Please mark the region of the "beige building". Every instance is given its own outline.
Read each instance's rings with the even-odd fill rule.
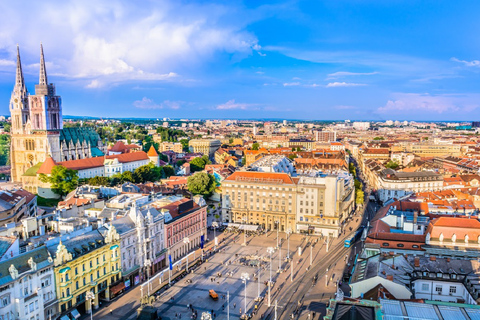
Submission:
[[[259,226],[268,230],[276,230],[277,224],[282,232],[290,229],[294,232],[309,232],[315,234],[338,236],[342,229],[343,222],[354,209],[354,183],[350,174],[338,175],[332,175],[314,178],[310,177],[292,177],[285,173],[245,172],[237,171],[222,182],[222,216],[224,222],[243,223]]]
[[[221,147],[221,143],[219,140],[215,139],[193,139],[189,141],[189,146],[190,152],[201,153],[205,155],[208,155],[209,158],[213,158],[216,150],[217,150]]]
[[[181,153],[183,152],[183,148],[181,143],[179,142],[161,142],[160,145],[160,152],[169,151],[173,151],[177,153]]]
[[[405,146],[405,150],[403,151],[409,152],[421,157],[447,156],[459,156],[462,154],[461,149],[462,146],[458,144],[446,144],[424,143],[412,143]]]

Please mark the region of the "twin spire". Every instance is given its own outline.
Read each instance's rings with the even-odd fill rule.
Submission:
[[[25,90],[25,83],[22,69],[19,49],[19,45],[17,43],[17,56],[16,77],[15,86],[14,90],[18,90],[22,91]],[[41,43],[40,48],[40,64],[39,85],[42,86],[48,86],[48,82],[45,63],[43,48],[43,46]]]

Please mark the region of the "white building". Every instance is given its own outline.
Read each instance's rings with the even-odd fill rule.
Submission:
[[[153,275],[158,271],[165,266],[164,233],[164,215],[153,208],[148,206],[143,208],[137,207],[134,202],[127,214],[123,217],[114,220],[109,224],[105,226],[108,230],[112,224],[120,236],[121,246],[121,252],[122,274],[127,287],[131,287],[146,279],[148,275]],[[150,270],[148,272],[145,263],[148,259],[151,264]]]
[[[6,320],[22,319],[35,320],[41,320],[50,318],[54,319],[56,314],[55,306],[56,302],[56,298],[54,282],[53,261],[44,245],[38,248],[16,256],[6,261],[0,262],[0,318]]]
[[[353,122],[353,124],[352,125],[355,130],[359,130],[364,131],[369,129],[370,127],[370,122]]]
[[[291,160],[286,157],[282,155],[268,155],[252,163],[251,167],[251,171],[266,172],[274,172],[278,173],[283,172],[283,173],[294,174],[295,170]]]

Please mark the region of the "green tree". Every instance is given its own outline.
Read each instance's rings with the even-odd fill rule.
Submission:
[[[259,150],[259,143],[256,142],[252,144],[252,150]]]
[[[176,166],[179,167],[183,165],[185,162],[186,164],[186,160],[185,160],[181,159],[183,160],[179,160],[176,162]]]
[[[396,170],[399,166],[398,162],[390,160],[385,166],[386,168],[390,168],[394,170]]]
[[[142,142],[142,147],[143,151],[148,152],[152,144],[157,152],[158,153],[159,148],[159,144],[156,142],[154,142],[152,137],[147,135],[143,141]]]
[[[296,150],[298,152],[302,151],[301,150],[301,147],[297,147]]]
[[[241,160],[241,165],[244,166],[245,166],[246,162],[246,156],[243,156]]]
[[[189,140],[187,139],[181,139],[180,142],[182,145],[183,151],[185,152],[189,152]]]
[[[106,186],[110,185],[110,179],[107,177],[100,176],[96,176],[94,177],[89,179],[88,182],[89,185],[100,186]]]
[[[211,162],[208,158],[208,156],[204,155],[205,156],[193,158],[190,164],[190,168],[191,172],[201,171],[204,170],[206,164],[210,164]]]
[[[200,194],[206,196],[211,195],[215,189],[216,182],[214,176],[205,172],[198,172],[188,178],[187,183],[188,190],[194,194]]]
[[[39,178],[42,182],[46,183],[50,183],[52,191],[56,194],[63,197],[73,190],[77,187],[79,178],[76,170],[69,169],[60,165],[56,165],[58,166],[54,166],[50,175],[40,174]]]
[[[124,171],[120,176],[121,183],[130,182],[134,183],[135,181],[135,179],[132,172],[130,171]]]
[[[356,198],[355,200],[356,204],[361,205],[364,203],[364,193],[363,191],[359,189],[360,190],[356,190]]]
[[[162,176],[162,168],[156,166],[151,162],[146,165],[141,166],[136,169],[135,170],[133,174],[136,183],[154,182],[159,181]]]
[[[298,157],[296,154],[291,154],[287,157],[292,160],[293,160]]]
[[[378,136],[373,139],[374,140],[384,140],[384,137],[380,136]]]
[[[167,178],[171,176],[175,175],[175,171],[173,167],[169,165],[167,165],[162,167],[164,176]]]

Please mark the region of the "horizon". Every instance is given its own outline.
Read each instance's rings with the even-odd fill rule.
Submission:
[[[32,95],[38,79],[40,43],[43,43],[49,82],[56,84],[57,94],[62,97],[64,114],[105,118],[135,118],[280,119],[306,121],[343,121],[338,119],[384,121],[402,118],[407,121],[465,121],[466,117],[477,120],[480,107],[480,61],[478,56],[480,41],[470,30],[480,27],[476,14],[480,9],[480,2],[468,1],[461,6],[450,3],[425,4],[397,2],[379,3],[368,1],[360,3],[351,0],[310,2],[306,1],[273,1],[260,5],[253,1],[235,1],[225,4],[221,2],[183,1],[146,2],[140,6],[120,0],[107,3],[88,1],[77,4],[48,1],[40,4],[23,1],[0,5],[4,16],[0,21],[4,34],[0,36],[0,99],[4,102],[1,113],[6,113],[15,78],[16,44],[19,44],[25,81]]]

